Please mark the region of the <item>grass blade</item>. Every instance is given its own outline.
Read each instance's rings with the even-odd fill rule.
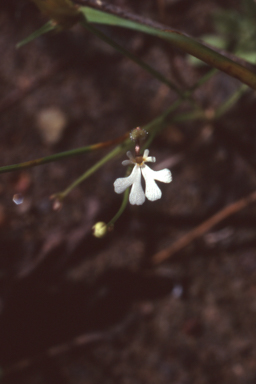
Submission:
[[[27,37],[20,42],[16,44],[16,48],[19,48],[24,45],[32,41],[42,35],[51,31],[55,29],[56,27],[57,26],[53,25],[52,21],[48,21],[47,23]]]
[[[218,69],[239,80],[254,89],[256,89],[256,74],[240,64],[224,56],[190,37],[176,31],[149,26],[149,25],[118,16],[105,12],[99,11],[90,7],[82,6],[80,9],[87,21],[92,23],[96,23],[127,28],[162,38],[168,41],[177,48],[182,50],[189,54],[196,57],[213,67]]]

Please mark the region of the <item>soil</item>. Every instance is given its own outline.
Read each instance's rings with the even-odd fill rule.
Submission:
[[[146,201],[141,207],[128,205],[112,231],[103,240],[92,237],[91,228],[98,221],[108,222],[119,209],[123,197],[114,193],[113,181],[125,175],[121,164],[125,154],[110,161],[70,193],[60,211],[54,211],[49,197],[65,188],[106,154],[110,148],[24,170],[0,175],[0,363],[3,383],[124,384],[216,384],[255,384],[256,375],[256,207],[252,205],[224,221],[161,265],[153,266],[151,262],[153,256],[222,208],[252,192],[256,184],[255,94],[249,89],[234,107],[216,121],[193,120],[177,123],[172,122],[155,138],[150,147],[150,155],[156,156],[158,169],[169,167],[173,175],[172,184],[161,185],[162,199],[155,202]],[[78,25],[57,34],[49,33],[16,50],[15,45],[47,21],[30,1],[0,1],[0,122],[0,166],[14,164],[50,155],[55,153],[117,138],[137,126],[143,126],[162,113],[177,97],[175,93],[132,62]],[[181,89],[187,89],[209,70],[208,66],[196,67],[191,65],[184,53],[153,37],[116,28],[100,27],[104,32],[169,78]],[[155,1],[115,0],[114,4],[133,12],[165,23],[195,37],[214,32],[213,13],[223,7],[223,2],[178,0]],[[210,113],[223,104],[241,84],[223,73],[218,73],[194,93],[195,101]],[[50,135],[42,121],[48,115],[57,117]],[[225,9],[240,9],[237,0],[225,1]],[[185,101],[178,112],[185,113],[191,106]],[[14,204],[15,197],[22,200],[22,204]]]

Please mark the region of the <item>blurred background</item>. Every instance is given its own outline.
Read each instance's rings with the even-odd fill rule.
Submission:
[[[103,150],[22,171],[0,175],[0,361],[3,383],[124,384],[199,384],[232,383],[255,384],[256,377],[256,207],[252,205],[224,221],[163,264],[152,266],[150,258],[225,206],[249,194],[256,188],[256,164],[255,93],[250,89],[218,120],[192,120],[172,123],[151,143],[149,154],[156,157],[158,169],[167,167],[173,171],[172,184],[161,185],[162,199],[155,202],[146,201],[143,206],[128,206],[110,234],[101,240],[92,237],[91,228],[98,220],[108,222],[120,207],[123,197],[114,193],[112,182],[126,172],[121,164],[126,154],[109,162],[70,193],[59,212],[53,211],[49,196],[64,189],[110,150]],[[33,3],[25,0],[0,0],[0,167],[119,137],[137,126],[143,126],[159,115],[178,98],[175,93],[79,25],[57,34],[49,33],[18,49],[14,46],[46,22]],[[116,0],[110,2],[131,12],[148,17],[236,54],[253,63],[255,59],[255,5],[254,1],[168,0]],[[129,30],[100,26],[102,31],[155,68],[184,91],[210,70],[162,40]],[[194,100],[210,115],[241,87],[238,81],[222,73],[217,73],[194,93]],[[189,104],[183,103],[178,114],[189,111]]]

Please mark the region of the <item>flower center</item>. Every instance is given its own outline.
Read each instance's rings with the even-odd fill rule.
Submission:
[[[144,160],[143,156],[139,155],[135,157],[135,160],[137,164],[141,166],[144,162]]]

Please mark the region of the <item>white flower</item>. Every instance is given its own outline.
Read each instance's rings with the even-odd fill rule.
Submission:
[[[154,201],[160,199],[162,195],[162,193],[160,189],[157,185],[155,181],[156,180],[166,183],[170,183],[172,180],[171,172],[167,168],[159,171],[155,171],[148,167],[144,162],[154,162],[156,161],[155,157],[148,156],[150,151],[146,149],[144,152],[143,156],[137,156],[134,158],[129,150],[127,153],[129,160],[122,161],[122,164],[125,165],[133,164],[135,165],[131,173],[128,177],[118,178],[114,183],[114,188],[115,192],[119,194],[124,192],[129,186],[132,186],[131,191],[129,196],[129,200],[132,205],[140,205],[144,203],[146,196],[149,200]],[[141,183],[141,173],[145,180],[146,188],[144,193]]]

